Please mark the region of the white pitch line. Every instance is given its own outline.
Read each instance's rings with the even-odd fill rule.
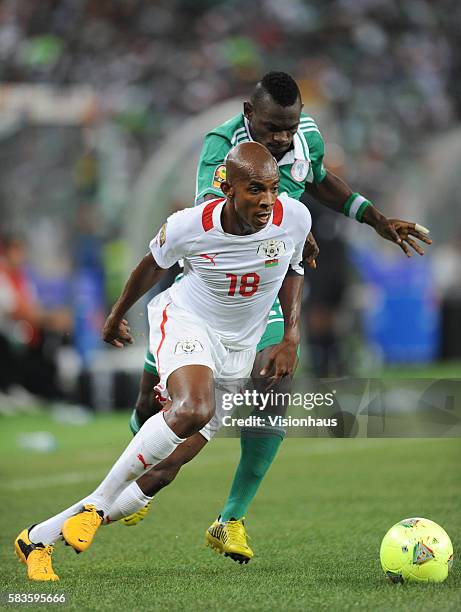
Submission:
[[[368,439],[327,439],[313,438],[314,444],[310,447],[301,447],[288,451],[296,456],[323,455],[345,453],[371,449],[375,447],[380,450],[387,446],[395,445],[403,442],[403,439],[382,439],[378,438]],[[102,480],[112,466],[108,463],[107,469],[87,472],[71,472],[62,474],[31,478],[19,479],[1,483],[0,488],[15,491],[40,489],[44,487],[50,487],[68,485]],[[219,459],[214,455],[200,455],[200,467],[204,468],[208,464],[227,463],[222,454]],[[405,440],[405,444],[422,442],[426,439],[414,438]],[[233,463],[236,459],[233,448],[228,461]],[[321,444],[317,444],[320,440],[324,440]],[[309,444],[309,439],[306,439],[306,444]],[[431,443],[437,440],[431,439]]]
[[[45,487],[61,486],[102,479],[104,477],[108,470],[104,471],[92,472],[71,472],[64,474],[14,480],[10,482],[5,482],[1,484],[1,488],[10,490],[39,489]]]

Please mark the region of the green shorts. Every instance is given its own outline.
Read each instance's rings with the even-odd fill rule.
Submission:
[[[284,319],[279,300],[277,299],[273,305],[270,312],[265,330],[257,346],[257,353],[270,346],[274,346],[282,341],[284,333]],[[155,357],[147,350],[144,365],[144,370],[152,374],[156,375],[158,374],[155,362]]]

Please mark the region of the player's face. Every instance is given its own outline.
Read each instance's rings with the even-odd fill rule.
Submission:
[[[253,139],[266,147],[277,160],[280,160],[284,155],[292,146],[293,142],[293,138],[298,128],[302,106],[300,100],[290,107],[283,107],[277,104],[270,99],[260,102],[255,106],[248,102],[244,103],[244,112],[249,122],[250,131]]]
[[[270,218],[272,210],[278,195],[279,179],[278,171],[273,169],[267,169],[266,171],[258,173],[235,182],[232,189],[233,193],[233,198],[236,212],[242,225],[252,232],[256,232],[264,228],[267,224]]]

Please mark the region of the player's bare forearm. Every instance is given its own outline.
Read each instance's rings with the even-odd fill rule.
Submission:
[[[127,311],[160,280],[165,271],[156,262],[151,253],[148,253],[133,270],[120,296],[112,308],[111,312],[107,318],[102,331],[102,336],[103,340],[119,348],[123,347],[125,343],[132,343],[133,341],[128,324],[124,317]]]
[[[133,270],[119,298],[112,308],[111,315],[116,318],[121,319],[134,304],[157,283],[166,271],[158,265],[151,253],[147,253]]]
[[[278,295],[284,318],[284,340],[294,343],[297,346],[300,340],[300,320],[303,285],[304,277],[296,272],[289,270],[283,282]]]
[[[364,209],[360,220],[373,228],[378,235],[398,245],[407,256],[411,257],[412,249],[420,255],[424,255],[424,251],[414,238],[416,238],[429,246],[432,242],[428,235],[430,230],[414,222],[410,222],[399,219],[389,219],[368,201],[362,205]],[[325,179],[319,184],[308,185],[306,191],[321,203],[333,210],[340,213],[345,212],[345,204],[352,199],[357,198],[358,194],[353,194],[351,188],[341,179],[328,170]],[[359,196],[363,202],[365,198]]]
[[[349,198],[352,193],[351,188],[341,179],[328,170],[323,181],[317,184],[307,184],[306,188],[306,192],[317,200],[322,204],[326,206],[335,212],[342,213],[345,201]]]
[[[328,170],[326,176],[322,183],[314,184],[310,184],[305,188],[308,193],[322,204],[334,211],[339,213],[343,213],[344,205],[346,201],[352,194],[352,189],[348,186],[346,182]],[[386,217],[380,213],[374,205],[368,206],[363,215],[363,221],[374,228],[384,221]]]
[[[282,341],[271,350],[267,363],[260,373],[262,377],[267,377],[270,387],[284,377],[288,376],[292,376],[295,370],[297,361],[297,349],[300,339],[300,319],[301,305],[303,281],[304,277],[293,271],[288,271],[278,295],[284,317],[284,335]]]

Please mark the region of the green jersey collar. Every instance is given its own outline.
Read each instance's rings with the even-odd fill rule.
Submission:
[[[304,160],[310,163],[309,150],[306,139],[299,129],[294,136],[293,141],[294,146],[285,154],[281,160],[277,161],[278,166],[287,165],[292,165],[297,160]],[[249,141],[254,141],[251,135],[249,125],[247,118],[243,115],[244,124],[247,137]],[[241,143],[244,140],[240,140]]]

